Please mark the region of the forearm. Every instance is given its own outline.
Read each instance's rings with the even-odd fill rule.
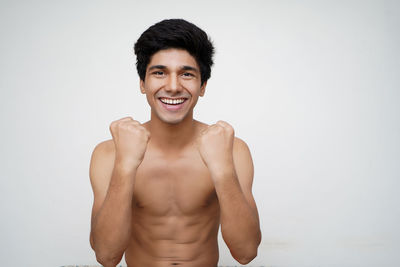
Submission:
[[[134,182],[136,171],[125,171],[116,164],[113,171],[106,197],[101,208],[99,210],[92,222],[92,226],[91,235],[93,243],[93,249],[95,250],[97,259],[102,261],[103,265],[110,261],[119,261],[127,247],[129,243],[131,235],[132,215],[132,201]]]
[[[219,201],[221,214],[221,233],[233,256],[241,263],[242,258],[244,263],[249,258],[254,258],[257,252],[258,246],[261,240],[261,232],[260,232],[258,216],[256,211],[249,203],[246,199],[242,191],[237,177],[234,168],[228,168],[227,171],[216,175],[215,186]]]

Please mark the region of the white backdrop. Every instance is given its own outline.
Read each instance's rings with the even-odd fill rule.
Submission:
[[[140,94],[132,46],[139,35],[151,25],[165,18],[184,18],[203,28],[212,38],[216,47],[215,67],[204,98],[200,98],[195,114],[196,119],[209,123],[222,119],[233,124],[237,135],[247,142],[252,152],[255,165],[254,194],[259,208],[263,238],[258,257],[249,265],[285,267],[325,266],[330,267],[375,266],[400,267],[400,181],[400,78],[400,5],[398,1],[114,1],[9,1],[0,0],[0,108],[1,112],[0,251],[0,266],[17,266],[50,267],[71,264],[95,264],[95,258],[89,244],[90,212],[93,198],[88,175],[90,155],[96,144],[110,137],[108,127],[111,121],[129,115],[142,122],[149,120],[149,109],[144,96]],[[237,264],[221,242],[220,264]]]

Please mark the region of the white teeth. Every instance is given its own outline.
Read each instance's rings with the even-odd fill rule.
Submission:
[[[183,98],[176,99],[160,98],[161,102],[162,102],[166,104],[175,105],[183,103],[186,100]]]

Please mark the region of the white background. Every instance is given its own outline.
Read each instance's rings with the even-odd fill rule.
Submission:
[[[72,264],[96,264],[95,258],[89,244],[90,214],[93,198],[88,176],[90,155],[96,144],[110,137],[108,127],[111,121],[128,115],[142,122],[149,120],[149,108],[144,96],[139,93],[133,45],[141,33],[151,25],[165,18],[184,18],[203,28],[211,37],[216,47],[215,64],[205,97],[200,99],[194,117],[209,124],[221,119],[232,124],[238,136],[247,142],[252,152],[255,165],[254,194],[259,208],[263,238],[257,258],[249,265],[297,267],[314,266],[340,267],[361,266],[400,267],[400,176],[400,53],[400,5],[398,1],[116,1],[1,1],[0,5],[0,108],[1,112],[0,251],[0,266],[19,266],[48,267]],[[220,265],[236,265],[225,246],[221,245]]]

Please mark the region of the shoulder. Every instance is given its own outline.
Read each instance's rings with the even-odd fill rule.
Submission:
[[[233,147],[233,155],[235,166],[238,168],[252,169],[253,165],[250,149],[249,148],[245,141],[237,137],[234,138]]]
[[[254,172],[254,168],[252,159],[250,151],[247,144],[241,139],[235,136],[233,147],[233,157],[235,169],[239,180],[243,188],[251,188],[253,179]]]
[[[112,139],[110,139],[105,141],[104,141],[97,144],[93,151],[92,157],[93,156],[108,156],[115,153],[115,147],[114,143]]]
[[[115,157],[115,148],[114,143],[112,139],[101,142],[94,149],[92,155],[90,165],[90,178],[92,181],[101,179],[99,180],[107,179],[110,175],[112,171],[114,163]]]
[[[249,148],[245,141],[235,136],[233,146],[234,153],[250,153]]]

